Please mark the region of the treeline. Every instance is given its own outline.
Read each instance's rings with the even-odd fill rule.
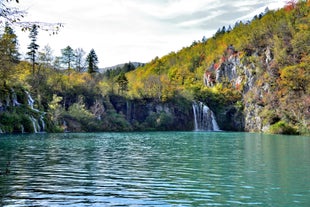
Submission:
[[[82,48],[74,49],[67,45],[61,52],[61,57],[53,57],[51,48],[47,45],[40,51],[36,41],[37,34],[35,25],[30,28],[28,61],[21,61],[18,49],[18,38],[10,26],[6,25],[0,38],[0,129],[6,127],[7,132],[16,131],[12,123],[18,119],[21,125],[25,117],[21,118],[21,114],[27,114],[39,119],[39,114],[35,115],[29,108],[13,107],[12,100],[13,94],[21,104],[27,105],[27,99],[24,92],[29,91],[35,101],[34,107],[41,111],[47,112],[45,118],[50,131],[65,131],[67,122],[78,131],[139,130],[150,128],[151,121],[136,121],[128,122],[122,109],[129,100],[147,104],[150,100],[155,103],[173,103],[181,109],[188,107],[188,102],[195,100],[202,101],[215,111],[218,117],[223,119],[222,124],[226,126],[229,115],[239,113],[238,117],[246,117],[250,106],[259,109],[256,115],[261,119],[261,124],[270,128],[270,132],[279,133],[287,133],[283,128],[290,129],[295,133],[309,133],[309,111],[310,67],[309,2],[305,1],[296,2],[291,1],[284,8],[277,11],[267,11],[248,22],[239,22],[232,28],[223,28],[212,37],[195,42],[190,46],[169,54],[161,58],[157,57],[142,67],[136,68],[131,62],[118,68],[99,73],[97,65],[99,60],[94,50],[90,51],[86,57]],[[230,59],[232,55],[239,61],[236,67],[236,73],[241,79],[237,86],[229,77],[216,82],[217,73],[222,66],[231,64]],[[165,114],[158,115],[154,112],[149,120],[167,120],[160,125],[161,129],[173,129],[164,126],[166,122],[171,124],[172,119]],[[206,73],[212,79],[212,85],[206,85],[205,79]],[[247,72],[252,75],[250,91],[248,77],[243,68],[247,68]],[[239,128],[245,127],[242,122]],[[29,132],[32,124],[28,124]],[[258,90],[263,87],[267,90]]]

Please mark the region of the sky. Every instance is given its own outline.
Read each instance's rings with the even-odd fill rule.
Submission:
[[[68,46],[74,49],[81,48],[88,54],[91,49],[94,49],[99,59],[99,67],[106,67],[128,62],[140,62],[147,63],[157,56],[161,57],[173,51],[176,52],[184,47],[189,46],[194,41],[202,40],[203,36],[210,37],[220,28],[231,25],[232,27],[238,21],[244,21],[252,19],[254,15],[259,14],[264,11],[267,6],[270,9],[278,9],[285,5],[286,0],[169,0],[57,0],[21,0],[18,7],[27,11],[27,14],[23,21],[37,21],[55,23],[60,22],[65,25],[57,35],[51,35],[47,32],[40,31],[37,40],[41,50],[46,44],[53,48],[53,56],[60,56],[62,49]],[[30,41],[27,32],[21,32],[20,29],[16,29],[19,40],[21,54],[25,54]]]

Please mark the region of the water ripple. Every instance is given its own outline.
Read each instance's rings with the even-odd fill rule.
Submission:
[[[0,206],[149,206],[271,206],[275,204],[281,206],[308,206],[309,202],[310,190],[306,183],[310,183],[309,177],[305,176],[310,170],[310,151],[310,140],[305,138],[292,145],[292,138],[282,141],[250,134],[208,133],[168,133],[109,133],[103,134],[39,135],[45,137],[30,136],[26,138],[14,137],[0,140],[0,154],[5,156],[0,157],[0,169],[5,168],[4,163],[11,161],[10,169],[11,173],[0,177]],[[299,165],[286,154],[292,154],[296,155],[295,160],[299,160]]]

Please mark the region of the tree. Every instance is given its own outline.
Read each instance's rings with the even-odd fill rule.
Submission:
[[[14,32],[12,28],[7,24],[6,24],[3,35],[0,38],[0,79],[4,81],[4,85],[6,84],[6,80],[9,79],[9,78],[12,73],[12,69],[13,65],[18,63],[19,61],[19,54],[17,46],[18,46],[17,37]]]
[[[81,48],[77,48],[77,50],[76,48],[74,52],[75,54],[75,68],[77,72],[83,72],[85,69],[85,58],[84,60],[85,51]]]
[[[53,63],[52,62],[53,66],[54,71],[55,70],[59,70],[61,67],[61,57],[57,57],[59,56],[55,57]]]
[[[18,9],[14,7],[12,7],[8,5],[13,0],[1,0],[0,3],[0,22],[1,26],[4,22],[7,24],[12,24],[17,22],[21,20],[20,19],[24,17],[25,12]],[[19,0],[15,0],[16,3],[19,3]]]
[[[125,93],[123,92],[128,90],[128,80],[125,75],[125,73],[121,72],[123,73],[121,73],[117,76],[116,81],[118,85],[118,91],[119,95],[121,93]]]
[[[45,68],[50,67],[52,66],[52,62],[54,58],[53,56],[53,52],[52,48],[48,45],[44,46],[43,50],[39,52],[39,56],[38,58],[40,62]]]
[[[7,61],[13,62],[14,63],[18,63],[19,61],[19,57],[20,55],[18,51],[18,45],[17,36],[12,29],[7,23],[4,30],[4,34],[1,37],[0,42],[1,40],[1,46],[0,51],[1,57],[7,59]]]
[[[32,29],[30,31],[29,37],[31,41],[30,45],[28,46],[29,52],[27,52],[28,58],[31,61],[32,65],[32,72],[34,75],[35,71],[35,67],[37,55],[38,50],[39,46],[36,42],[37,42],[37,40],[38,30],[37,25],[34,24],[32,27]]]
[[[96,54],[94,49],[91,49],[91,50],[86,59],[88,67],[88,73],[92,74],[93,73],[97,72],[98,70],[98,65],[97,67],[98,62],[98,58]]]
[[[19,3],[19,0],[0,0],[0,28],[4,27],[4,23],[6,23],[10,25],[16,25],[20,27],[21,27],[22,31],[31,31],[34,24],[37,25],[37,28],[42,30],[51,32],[51,34],[57,34],[62,26],[64,25],[61,23],[56,23],[38,22],[40,21],[32,22],[23,22],[22,19],[26,16],[27,12],[23,10],[21,10],[11,5],[11,3]]]
[[[62,55],[61,58],[61,62],[66,65],[67,65],[67,68],[70,69],[71,69],[72,62],[74,61],[75,57],[74,50],[69,46],[67,46],[67,47],[61,50]]]

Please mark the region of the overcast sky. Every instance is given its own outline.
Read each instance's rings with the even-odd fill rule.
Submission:
[[[281,7],[285,4],[286,0],[86,0],[21,0],[19,6],[20,7],[27,10],[28,14],[24,20],[29,21],[61,22],[65,25],[58,35],[50,36],[48,33],[40,32],[38,43],[41,49],[48,44],[53,50],[55,56],[60,54],[60,50],[69,45],[74,49],[79,48],[83,48],[87,54],[93,47],[99,59],[99,66],[104,67],[127,62],[148,62],[158,55],[160,57],[172,51],[178,51],[183,47],[188,46],[195,40],[201,40],[203,36],[209,37],[213,35],[217,29],[223,26],[234,25],[236,21],[251,19],[255,15],[264,11],[267,6],[270,9],[277,9]],[[24,54],[30,41],[28,37],[28,33],[23,33],[16,30],[19,38],[20,49]]]

